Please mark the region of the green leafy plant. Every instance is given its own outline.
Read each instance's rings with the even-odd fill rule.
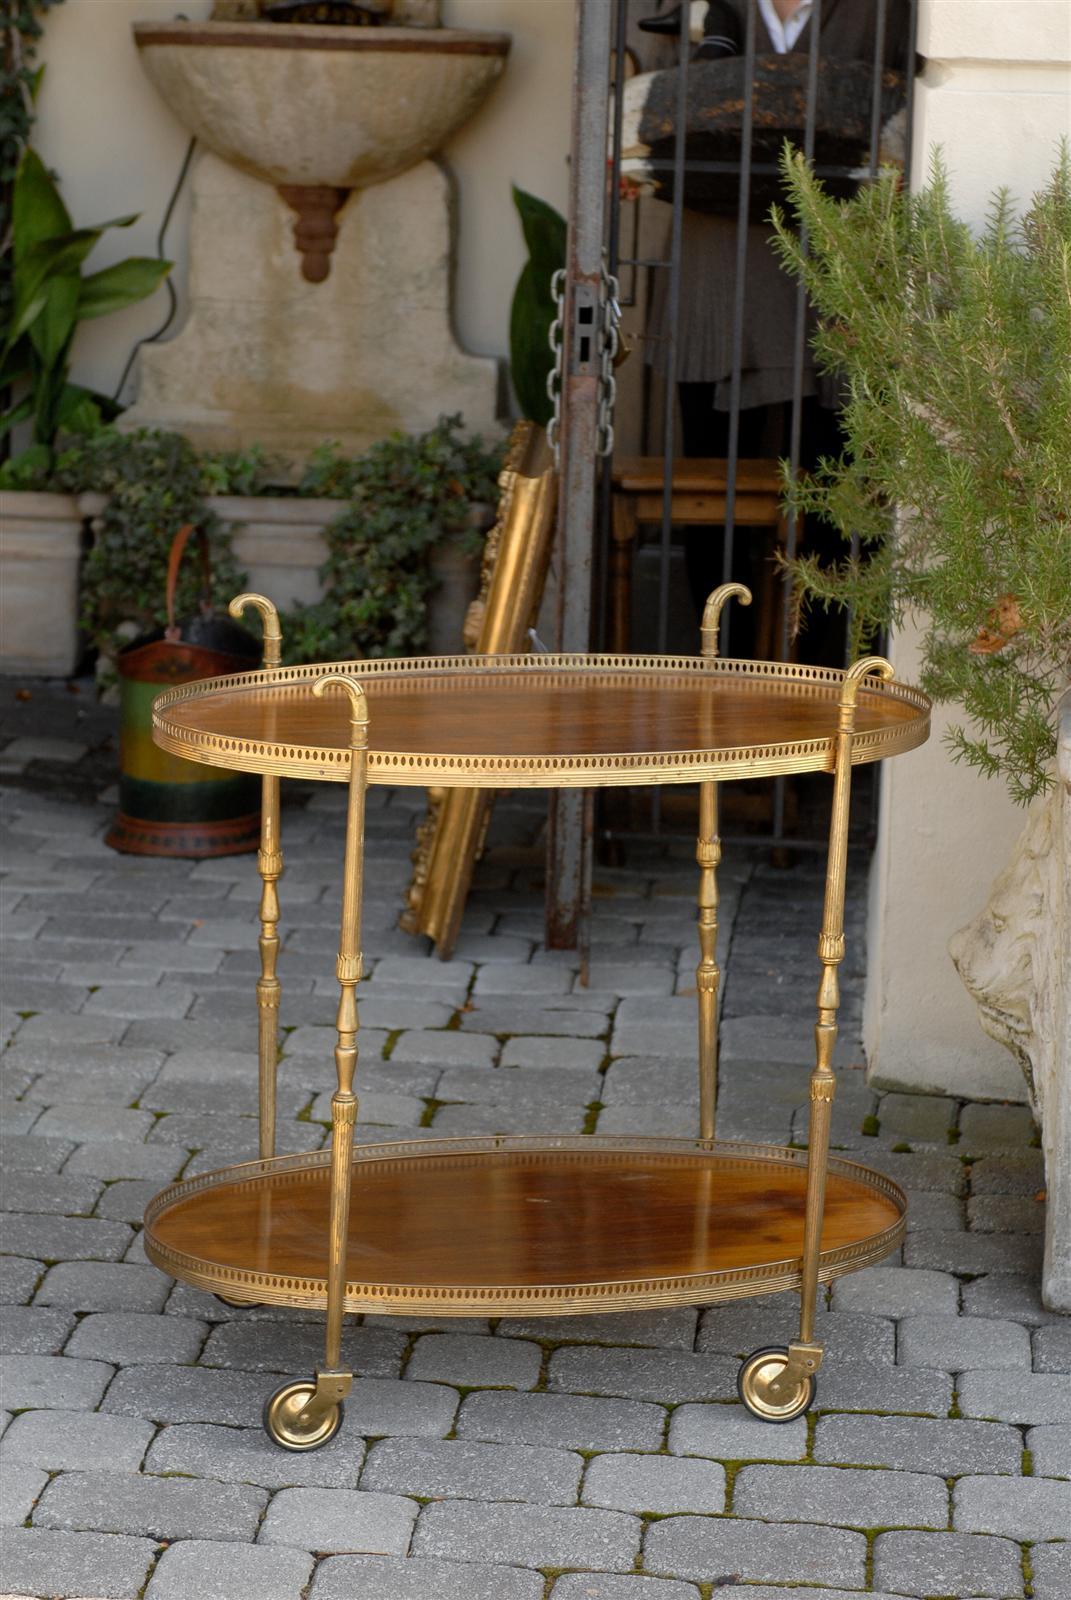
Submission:
[[[9,219],[10,191],[24,150],[28,142],[34,119],[34,105],[44,69],[43,65],[35,65],[36,48],[43,31],[41,16],[62,0],[4,0],[4,47],[0,55],[0,103],[3,107],[3,116],[0,120],[0,194],[2,201],[0,212],[0,232],[6,235]]]
[[[358,655],[389,656],[420,650],[426,642],[427,604],[435,582],[428,558],[443,541],[455,541],[474,556],[481,547],[487,506],[495,502],[503,449],[462,435],[462,418],[442,416],[434,427],[420,435],[395,434],[372,445],[362,456],[348,459],[329,446],[315,452],[299,485],[299,493],[349,500],[348,508],[326,528],[329,556],[322,571],[327,593],[315,606],[298,608],[286,618],[284,632],[288,660],[306,661]]]
[[[1068,681],[1071,650],[1071,166],[1066,146],[1049,181],[1019,219],[1005,191],[993,196],[987,225],[977,238],[953,214],[942,164],[935,159],[928,187],[909,195],[891,168],[847,202],[830,199],[801,158],[786,151],[782,167],[796,226],[774,211],[779,250],[786,268],[802,278],[821,318],[814,344],[821,367],[842,377],[847,450],[796,484],[785,473],[786,493],[797,509],[859,539],[858,552],[830,565],[808,556],[792,564],[799,604],[849,609],[853,648],[861,650],[910,612],[924,617],[922,684],[935,699],[959,703],[971,722],[948,733],[950,752],[986,774],[1003,776],[1014,799],[1025,802],[1051,785],[1055,746],[1055,703]],[[806,229],[810,251],[800,249],[800,226]]]
[[[218,611],[244,586],[244,577],[233,556],[230,533],[205,504],[205,495],[221,476],[206,472],[206,463],[182,435],[145,430],[126,434],[106,427],[80,441],[58,457],[48,486],[70,492],[92,491],[107,497],[95,521],[93,542],[85,560],[82,577],[82,624],[106,664],[111,661],[123,643],[166,622],[165,594],[168,557],[174,534],[187,522],[203,529],[208,541],[211,572],[211,600]],[[192,548],[180,569],[175,608],[179,617],[195,614],[202,594],[202,571],[196,552]]]
[[[38,155],[29,147],[23,153],[15,180],[12,210],[11,259],[13,294],[6,334],[0,357],[0,388],[25,386],[28,390],[0,419],[0,436],[22,421],[32,419],[34,429],[29,461],[41,464],[50,461],[59,432],[87,432],[118,410],[113,401],[70,381],[70,350],[79,323],[136,304],[154,291],[169,271],[171,262],[133,257],[85,276],[81,266],[107,228],[128,226],[137,219],[132,215],[91,227],[74,228],[57,187]]]
[[[503,448],[463,434],[461,417],[453,415],[419,436],[396,434],[353,458],[328,445],[314,453],[293,492],[307,498],[337,498],[349,503],[326,529],[329,557],[322,571],[328,591],[319,604],[295,608],[283,619],[288,661],[399,654],[418,651],[426,642],[427,604],[435,583],[430,557],[446,541],[477,555],[496,499]],[[125,641],[165,621],[164,600],[168,553],[174,533],[187,521],[205,530],[210,547],[213,603],[218,610],[245,584],[233,554],[231,531],[208,506],[208,496],[278,494],[279,485],[270,481],[271,460],[259,446],[238,452],[199,452],[181,435],[149,430],[127,433],[108,426],[75,441],[47,467],[29,465],[9,486],[103,495],[82,577],[82,625],[107,666]],[[181,616],[195,611],[201,592],[200,564],[191,555],[181,569],[176,605]]]
[[[550,288],[553,274],[566,263],[566,221],[551,205],[513,186],[512,193],[529,254],[514,291],[510,316],[510,376],[524,418],[545,426],[552,416],[553,406],[547,391],[547,378],[554,362],[548,335],[557,310]]]

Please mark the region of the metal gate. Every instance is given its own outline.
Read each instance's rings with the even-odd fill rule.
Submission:
[[[682,584],[682,565],[709,588],[738,576],[747,557],[763,582],[761,653],[787,660],[792,647],[790,580],[754,554],[763,488],[782,460],[793,477],[836,435],[836,396],[810,366],[807,296],[766,257],[764,220],[779,191],[779,153],[785,139],[803,151],[832,192],[849,194],[891,158],[909,172],[917,0],[803,0],[794,23],[770,0],[577,0],[568,258],[563,285],[559,445],[561,454],[559,647],[692,651],[699,632]],[[547,942],[568,945],[583,937],[585,885],[590,872],[591,808],[564,794],[552,808],[547,883]],[[774,846],[815,847],[805,830],[786,828],[786,781],[776,781],[760,836]],[[790,511],[773,532],[784,560],[796,557],[805,532]],[[721,648],[757,653],[726,610]],[[630,577],[641,580],[641,639],[630,639]],[[610,371],[610,349],[617,337],[634,346],[626,366]],[[658,832],[661,822],[656,790],[647,825]],[[712,507],[709,524],[694,524],[706,502]]]

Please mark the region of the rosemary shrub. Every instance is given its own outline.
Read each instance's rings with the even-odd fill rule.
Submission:
[[[1053,784],[1056,701],[1068,682],[1071,653],[1071,162],[1066,145],[1049,180],[1020,218],[1006,190],[993,195],[985,228],[976,237],[952,212],[944,167],[935,157],[927,187],[908,194],[897,171],[888,168],[848,202],[829,198],[802,158],[786,150],[782,165],[795,227],[776,209],[773,216],[782,262],[803,280],[820,319],[813,345],[822,368],[841,376],[846,450],[795,484],[785,471],[786,493],[798,512],[830,523],[848,541],[858,535],[858,551],[830,564],[808,555],[792,563],[798,608],[818,605],[849,610],[853,649],[861,652],[910,611],[924,618],[922,685],[936,700],[958,703],[969,720],[947,734],[951,753],[984,773],[1003,777],[1015,801],[1024,803]]]

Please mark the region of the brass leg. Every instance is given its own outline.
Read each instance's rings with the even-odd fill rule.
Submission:
[[[700,1139],[713,1142],[715,1135],[718,1039],[717,1007],[720,972],[715,960],[718,925],[718,894],[716,872],[722,855],[718,829],[718,801],[716,781],[700,783],[700,817],[696,856],[700,871],[698,898],[698,934],[701,960],[696,968],[700,1105]],[[722,609],[730,598],[736,597],[745,605],[751,604],[751,592],[742,584],[730,583],[719,586],[706,600],[701,626],[701,654],[711,660],[718,656]],[[699,728],[700,740],[706,730]]]
[[[277,975],[279,903],[276,885],[283,869],[283,859],[279,844],[280,779],[266,775],[262,781],[262,811],[261,838],[257,861],[263,886],[260,904],[261,931],[258,941],[262,969],[256,987],[258,1014],[260,1157],[266,1159],[275,1155],[276,1103],[280,985]]]
[[[262,1160],[275,1154],[276,1103],[280,985],[277,976],[279,902],[276,886],[283,868],[279,837],[280,778],[266,775],[262,780],[262,815],[258,867],[262,882],[259,944],[261,971],[257,984],[259,1084],[259,1145]],[[263,595],[248,592],[238,595],[229,603],[229,615],[239,620],[247,609],[255,609],[261,616],[263,643],[263,666],[266,673],[274,672],[281,662],[282,635],[278,613],[274,603]]]
[[[268,1402],[264,1423],[275,1441],[293,1450],[313,1449],[333,1437],[341,1421],[341,1402],[350,1391],[353,1374],[341,1366],[341,1338],[345,1301],[347,1244],[354,1134],[358,1105],[353,1086],[357,1062],[358,1011],[355,991],[361,975],[360,935],[367,765],[367,714],[363,691],[355,679],[331,673],[314,684],[314,693],[320,695],[328,685],[339,684],[349,692],[351,704],[351,756],[340,941],[336,968],[340,987],[335,1055],[337,1086],[332,1099],[332,1129],[324,1366],[317,1368],[314,1381],[299,1380],[283,1386]]]
[[[810,1112],[804,1230],[801,1266],[799,1336],[784,1349],[758,1351],[743,1364],[740,1376],[740,1396],[753,1412],[784,1422],[806,1410],[814,1396],[815,1377],[823,1358],[823,1344],[814,1337],[832,1105],[836,1086],[832,1060],[836,1041],[839,994],[837,970],[844,955],[844,911],[852,752],[856,699],[862,676],[875,670],[890,678],[894,669],[881,658],[871,657],[855,663],[846,676],[840,706],[834,758],[834,781],[822,929],[817,946],[822,969],[817,998],[817,1019],[815,1027],[816,1063],[810,1082]]]
[[[716,947],[718,927],[718,895],[716,869],[720,862],[721,848],[718,836],[717,785],[711,781],[700,784],[700,818],[696,857],[700,870],[698,897],[698,929],[700,960],[696,970],[698,1010],[699,1083],[700,1093],[700,1138],[713,1141],[715,1134],[718,1028],[717,1010],[720,970],[716,962]]]

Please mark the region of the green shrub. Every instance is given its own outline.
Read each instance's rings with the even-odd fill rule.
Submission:
[[[799,603],[848,608],[854,648],[859,652],[912,611],[925,619],[922,684],[935,699],[958,703],[972,722],[949,732],[951,753],[987,774],[1003,776],[1014,799],[1023,803],[1052,784],[1056,700],[1067,683],[1071,650],[1071,164],[1066,146],[1048,184],[1018,220],[1006,191],[994,195],[987,226],[978,238],[952,214],[944,169],[936,159],[928,187],[911,195],[891,168],[847,202],[830,199],[801,158],[786,152],[782,166],[797,226],[806,228],[809,254],[780,214],[773,215],[782,259],[804,282],[821,318],[814,344],[820,364],[843,379],[846,452],[795,485],[785,473],[786,492],[799,512],[831,523],[847,540],[857,534],[860,553],[828,566],[809,556],[793,564]]]

